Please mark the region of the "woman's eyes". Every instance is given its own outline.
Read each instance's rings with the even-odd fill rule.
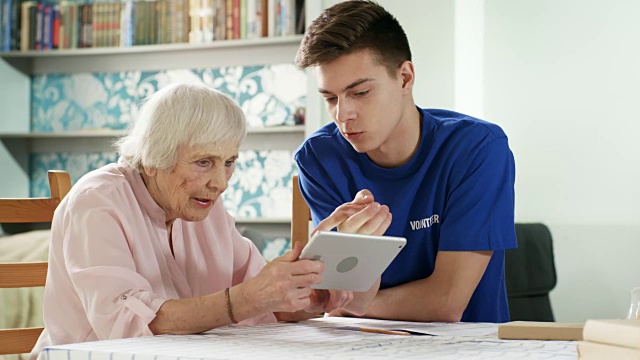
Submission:
[[[207,167],[212,165],[212,161],[205,159],[201,159],[203,160],[198,160],[197,159],[196,164],[202,167]],[[230,167],[234,166],[235,162],[235,160],[227,160],[229,161],[225,161],[225,167]]]

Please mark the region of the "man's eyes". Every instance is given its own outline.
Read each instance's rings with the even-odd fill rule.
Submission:
[[[364,96],[368,94],[370,90],[364,90],[362,91],[353,92],[351,96],[360,97]],[[327,103],[332,104],[336,102],[337,101],[337,97],[333,96],[331,97],[326,97],[324,98]]]

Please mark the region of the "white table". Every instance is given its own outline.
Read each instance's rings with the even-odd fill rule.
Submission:
[[[340,318],[325,318],[296,323],[279,323],[248,327],[228,327],[217,329],[198,335],[170,335],[92,342],[49,347],[41,353],[39,360],[164,360],[207,359],[314,359],[538,359],[577,359],[576,343],[568,341],[539,341],[501,340],[496,337],[496,324],[433,324],[412,323]],[[344,329],[346,325],[394,329],[408,329],[441,335],[414,335],[408,336],[376,334]]]

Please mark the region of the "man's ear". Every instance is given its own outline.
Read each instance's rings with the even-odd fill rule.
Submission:
[[[404,94],[411,94],[413,86],[415,79],[415,71],[414,66],[412,62],[407,60],[401,64],[398,70],[400,78],[402,81],[402,88]]]

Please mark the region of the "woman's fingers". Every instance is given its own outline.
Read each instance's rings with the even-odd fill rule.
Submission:
[[[353,299],[353,291],[335,290],[329,290],[329,298],[324,308],[324,312],[330,312],[336,309],[341,308],[345,306],[350,303]]]
[[[297,260],[303,248],[302,244],[298,242],[294,242],[292,249],[288,250],[286,253],[281,256],[276,258],[271,261],[272,263],[276,262],[293,262]]]

